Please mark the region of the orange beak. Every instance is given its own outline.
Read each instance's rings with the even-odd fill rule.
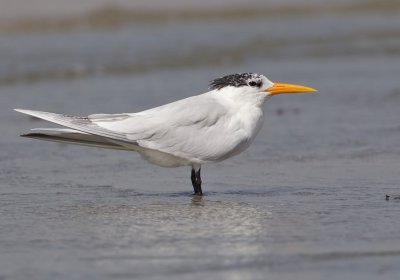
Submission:
[[[299,85],[292,84],[278,83],[273,83],[275,84],[271,87],[263,91],[268,92],[272,95],[288,93],[298,93],[313,92],[317,92],[317,90],[310,87],[303,86]]]

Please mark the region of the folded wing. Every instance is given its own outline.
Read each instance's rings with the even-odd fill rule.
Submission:
[[[186,159],[192,159],[204,162],[221,160],[235,154],[242,144],[249,139],[238,129],[232,129],[234,112],[229,111],[226,107],[211,96],[206,94],[198,96],[194,96],[165,105],[137,113],[109,114],[97,114],[86,117],[80,117],[44,112],[17,109],[16,111],[43,119],[72,129],[83,133],[102,137],[128,145],[137,145],[141,147],[162,152]]]

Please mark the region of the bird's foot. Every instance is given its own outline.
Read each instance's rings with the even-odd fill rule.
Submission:
[[[203,196],[203,193],[201,192],[195,192],[191,195],[194,196],[201,196],[199,197]]]

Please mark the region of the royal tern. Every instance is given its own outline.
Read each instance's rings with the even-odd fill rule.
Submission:
[[[104,148],[134,151],[138,152],[143,158],[156,165],[165,167],[191,166],[191,179],[195,195],[202,195],[200,171],[203,164],[219,162],[238,154],[245,150],[253,141],[262,126],[263,120],[262,104],[270,97],[277,94],[292,93],[315,92],[313,88],[298,85],[278,83],[273,83],[263,75],[253,73],[229,74],[211,81],[208,92],[137,113],[103,114],[93,114],[86,117],[80,117],[39,111],[16,109],[16,111],[29,115],[63,126],[68,128],[42,128],[32,129],[32,132],[20,136],[38,139],[59,142]]]

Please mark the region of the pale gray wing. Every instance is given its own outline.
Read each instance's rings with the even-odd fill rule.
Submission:
[[[129,118],[118,120],[120,121],[109,121],[106,115],[93,115],[89,116],[90,120],[99,126],[120,133],[124,133],[129,140],[137,142],[142,147],[160,151],[183,158],[198,159],[204,161],[212,161],[221,160],[235,153],[237,148],[248,138],[240,129],[232,129],[234,112],[231,111],[211,95],[203,94],[204,95],[195,96],[162,106],[134,114],[130,114]]]
[[[124,133],[114,131],[103,128],[99,126],[93,122],[87,117],[81,117],[59,114],[39,111],[19,109],[15,109],[15,111],[36,117],[54,123],[70,128],[83,132],[108,138],[128,142],[133,142],[129,139],[128,139]],[[121,115],[117,115],[119,120],[124,117]],[[127,118],[130,116],[126,115],[125,117]]]
[[[163,134],[172,129],[178,127],[190,127],[201,123],[206,126],[211,126],[217,122],[226,112],[225,107],[220,104],[213,98],[206,94],[194,96],[137,113],[111,114],[97,114],[89,115],[88,118],[93,124],[105,129],[126,135],[129,140],[141,140],[161,138]]]
[[[83,132],[133,144],[146,148],[161,151],[178,157],[206,161],[215,161],[224,159],[238,152],[239,148],[248,140],[248,136],[238,125],[234,125],[235,119],[235,113],[222,104],[213,95],[205,94],[191,97],[148,110],[137,113],[109,114],[97,114],[86,117],[80,117],[37,111],[16,109],[16,111],[33,116]]]

